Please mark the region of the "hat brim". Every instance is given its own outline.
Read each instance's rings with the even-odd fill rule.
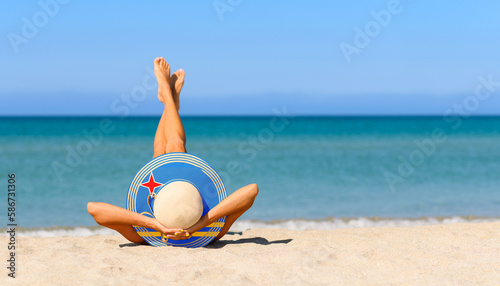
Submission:
[[[210,210],[226,198],[226,191],[222,180],[217,172],[204,160],[194,155],[185,153],[176,152],[162,155],[153,159],[140,169],[132,181],[129,187],[126,205],[127,209],[149,217],[155,218],[153,210],[155,195],[159,192],[164,185],[176,181],[185,181],[195,186],[199,193],[203,203],[203,216]],[[167,245],[193,248],[206,246],[209,243],[218,235],[225,223],[226,217],[224,217],[192,234],[190,238],[183,240],[176,240],[168,239],[166,242],[162,241],[161,233],[153,229],[137,226],[133,226],[140,236],[151,245],[156,246],[165,246]],[[152,179],[155,184],[147,184]],[[149,188],[143,185],[151,186]]]

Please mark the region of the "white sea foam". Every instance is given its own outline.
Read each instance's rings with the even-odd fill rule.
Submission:
[[[330,230],[351,228],[372,227],[408,227],[430,225],[460,223],[469,223],[492,222],[500,221],[500,218],[493,217],[462,217],[456,216],[454,217],[438,217],[408,218],[367,218],[363,217],[357,218],[328,218],[315,220],[299,219],[268,221],[244,220],[236,222],[231,229],[231,231],[242,231],[250,229],[267,228],[277,228],[295,230]],[[80,237],[99,235],[115,235],[118,233],[113,230],[101,227],[53,227],[49,228],[24,229],[22,228],[16,230],[16,235],[20,237],[59,237],[63,236]],[[0,236],[5,236],[9,235],[5,228],[0,230]]]
[[[77,227],[71,228],[67,227],[63,228],[52,227],[52,228],[22,229],[16,230],[16,236],[23,237],[59,237],[64,236],[79,237],[83,237],[97,235],[113,235],[118,233],[113,230],[107,228],[101,227]],[[2,229],[1,235],[3,236],[10,235],[6,233],[6,229]]]
[[[266,222],[262,221],[237,221],[230,230],[234,231],[240,231],[258,228],[278,228],[294,230],[328,230],[352,228],[373,227],[407,227],[442,224],[463,223],[470,223],[489,222],[500,221],[500,218],[479,218],[457,217],[428,217],[411,219],[375,218],[367,218],[363,217],[357,218],[329,218],[321,220],[308,220],[304,219],[282,220]]]

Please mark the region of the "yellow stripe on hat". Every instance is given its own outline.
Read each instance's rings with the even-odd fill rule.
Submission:
[[[198,237],[213,236],[213,237],[218,235],[218,233],[214,232],[196,232],[191,236]]]
[[[211,224],[205,227],[223,227],[225,222],[215,222]]]
[[[203,228],[221,227],[223,227],[225,223],[226,222],[217,222],[217,221],[215,222],[210,224]],[[148,231],[141,231],[137,233],[140,235],[144,233]],[[144,212],[140,214],[147,214],[151,215],[151,214],[147,212]],[[135,227],[139,227],[141,226],[133,225],[131,226]],[[153,233],[160,233],[158,232],[150,232]],[[156,236],[157,235],[152,235],[154,236]],[[150,236],[152,236],[151,235],[147,235]],[[158,235],[159,237],[159,234]]]
[[[161,237],[161,233],[160,232],[156,232],[140,231],[141,232],[136,232],[142,237]],[[218,233],[214,232],[196,232],[193,234],[189,236],[191,236],[195,237],[214,236],[218,235]]]

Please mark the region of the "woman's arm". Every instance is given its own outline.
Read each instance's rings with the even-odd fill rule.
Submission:
[[[173,229],[163,226],[157,219],[148,217],[117,206],[106,203],[98,202],[89,202],[87,206],[88,211],[94,218],[98,224],[115,230],[131,241],[137,243],[145,243],[144,239],[138,235],[133,226],[141,226],[157,230],[161,233],[165,234],[166,238],[177,240],[189,238],[191,234],[216,221],[222,217],[227,216],[224,226],[215,240],[220,238],[227,233],[233,223],[246,211],[251,207],[258,193],[258,186],[255,184],[251,184],[239,189],[213,208],[194,225],[185,230],[178,228]]]
[[[99,202],[89,202],[87,206],[88,211],[93,217],[98,224],[115,230],[117,231],[130,241],[137,243],[143,243],[144,241],[137,233],[133,227],[135,225],[154,229],[167,235],[175,235],[175,233],[181,234],[182,230],[180,228],[174,229],[167,228],[160,223],[157,219],[151,218],[111,204]]]
[[[190,235],[223,217],[227,216],[224,226],[215,240],[220,238],[227,233],[233,223],[245,212],[252,206],[259,190],[257,184],[250,184],[236,191],[212,209],[195,224],[189,228],[185,230],[184,234]],[[185,239],[188,237],[184,235],[167,235],[167,238],[172,239]]]

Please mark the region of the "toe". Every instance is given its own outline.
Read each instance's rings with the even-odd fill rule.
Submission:
[[[176,75],[179,80],[180,78],[180,81],[183,81],[185,76],[185,73],[183,69],[178,69],[180,70],[176,71]]]
[[[174,76],[177,78],[178,78],[183,74],[183,70],[181,69],[177,70],[173,75]]]

